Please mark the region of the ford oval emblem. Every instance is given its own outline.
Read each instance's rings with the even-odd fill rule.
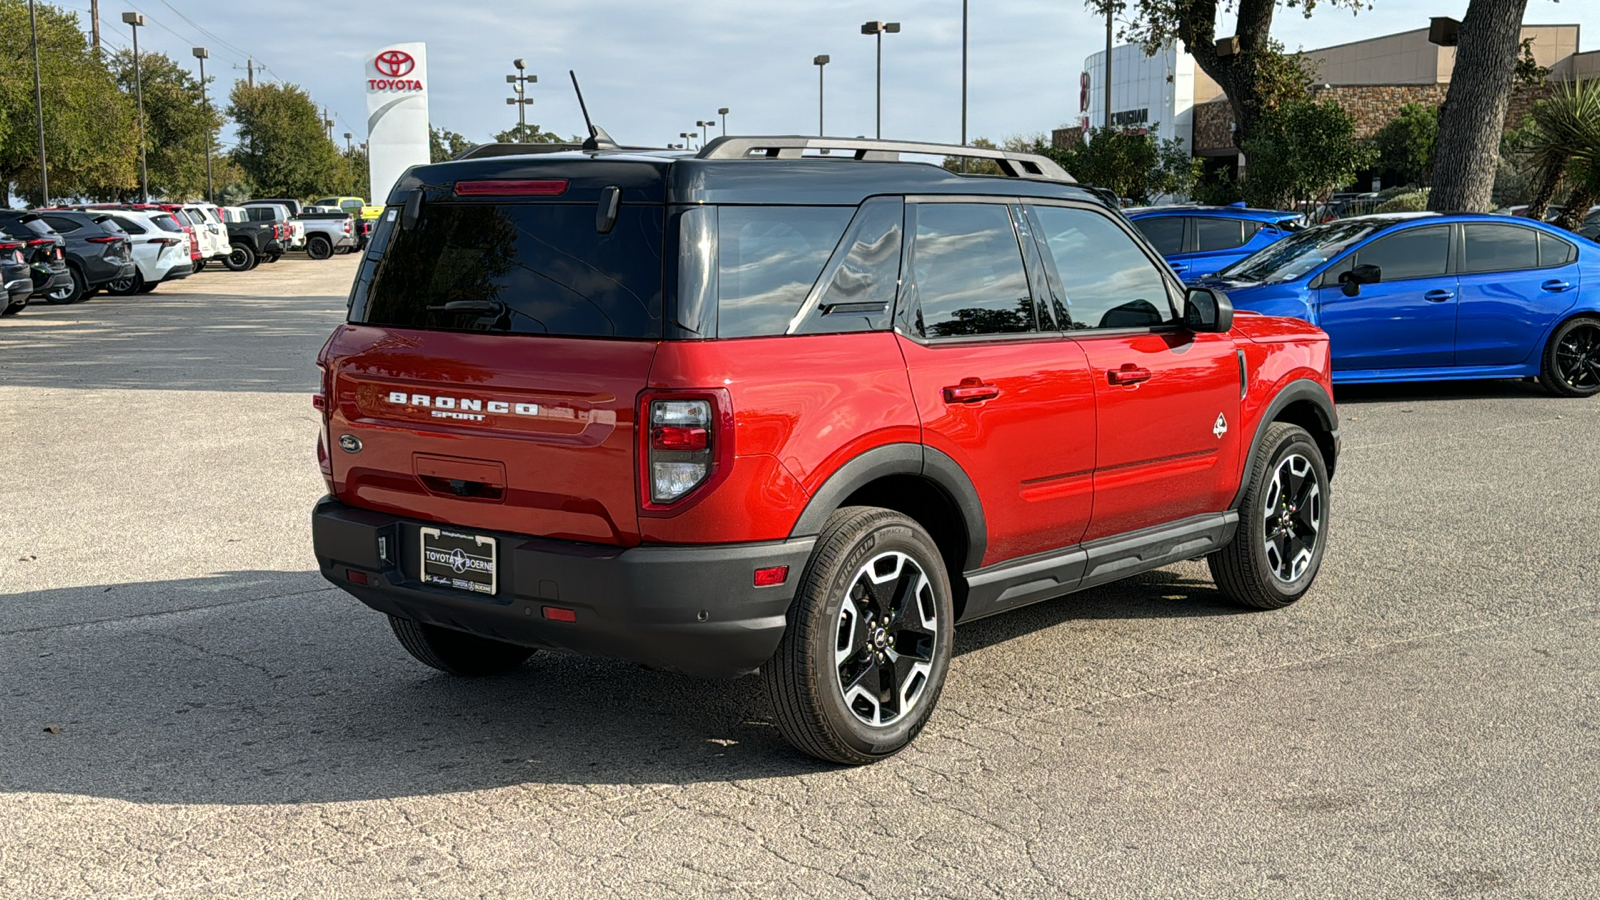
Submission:
[[[340,436],[338,442],[341,449],[348,453],[357,453],[361,451],[363,445],[361,441],[353,435],[346,434]]]

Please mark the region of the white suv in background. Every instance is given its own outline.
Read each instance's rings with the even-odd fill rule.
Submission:
[[[127,295],[152,291],[161,282],[188,277],[193,271],[188,236],[172,213],[156,210],[134,210],[118,209],[108,212],[116,224],[128,233],[135,269],[131,276],[108,283],[105,290],[114,295]]]

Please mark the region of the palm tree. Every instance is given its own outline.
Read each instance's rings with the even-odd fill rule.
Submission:
[[[1600,82],[1568,81],[1560,82],[1553,95],[1535,104],[1532,111],[1533,133],[1530,140],[1528,162],[1536,173],[1535,189],[1526,214],[1531,218],[1542,220],[1549,204],[1565,181],[1574,191],[1559,223],[1573,220],[1561,227],[1576,227],[1600,193]]]

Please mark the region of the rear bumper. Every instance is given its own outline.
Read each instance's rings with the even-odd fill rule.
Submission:
[[[33,296],[40,296],[60,288],[70,286],[72,282],[70,272],[64,262],[57,266],[53,265],[47,270],[42,270],[35,265],[33,273]]]
[[[325,496],[313,510],[313,545],[323,577],[377,611],[522,645],[569,650],[586,655],[615,658],[694,675],[725,677],[751,672],[769,660],[784,632],[787,612],[815,538],[761,543],[683,546],[652,545],[625,548],[466,529],[498,539],[498,593],[484,596],[424,584],[418,579],[419,529],[428,523],[355,508]],[[752,584],[755,569],[782,565],[790,567],[785,584],[758,588]],[[559,622],[544,617],[545,606],[573,610],[575,622]],[[349,578],[352,571],[367,578],[365,586]]]

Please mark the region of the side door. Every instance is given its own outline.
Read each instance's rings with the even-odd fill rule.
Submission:
[[[1191,279],[1218,272],[1247,255],[1245,245],[1258,229],[1257,223],[1221,216],[1197,216],[1190,219],[1191,251],[1188,271],[1182,276]]]
[[[1456,364],[1464,366],[1508,366],[1526,362],[1538,352],[1540,340],[1556,318],[1575,303],[1580,275],[1575,244],[1526,225],[1470,222],[1461,225],[1460,297],[1456,333]]]
[[[1314,282],[1319,324],[1330,336],[1333,368],[1336,372],[1441,367],[1454,365],[1458,284],[1452,272],[1452,228],[1449,224],[1408,225],[1385,233],[1359,247],[1331,266]],[[1347,294],[1337,278],[1360,264],[1378,266],[1381,274],[1379,283],[1359,285],[1354,295]]]
[[[897,330],[926,446],[949,456],[969,477],[982,503],[987,535],[984,565],[1073,545],[1081,540],[1091,514],[1096,420],[1094,391],[1083,350],[1054,329],[1038,308],[1039,292],[1025,270],[1017,209],[1003,202],[907,198],[906,242]]]
[[[1231,334],[1196,334],[1182,327],[1182,290],[1122,225],[1103,211],[1087,205],[1039,203],[1025,210],[1038,238],[1057,320],[1087,357],[1096,398],[1097,426],[1093,514],[1083,540],[1101,538],[1227,509],[1237,488],[1240,437],[1241,368]]]

